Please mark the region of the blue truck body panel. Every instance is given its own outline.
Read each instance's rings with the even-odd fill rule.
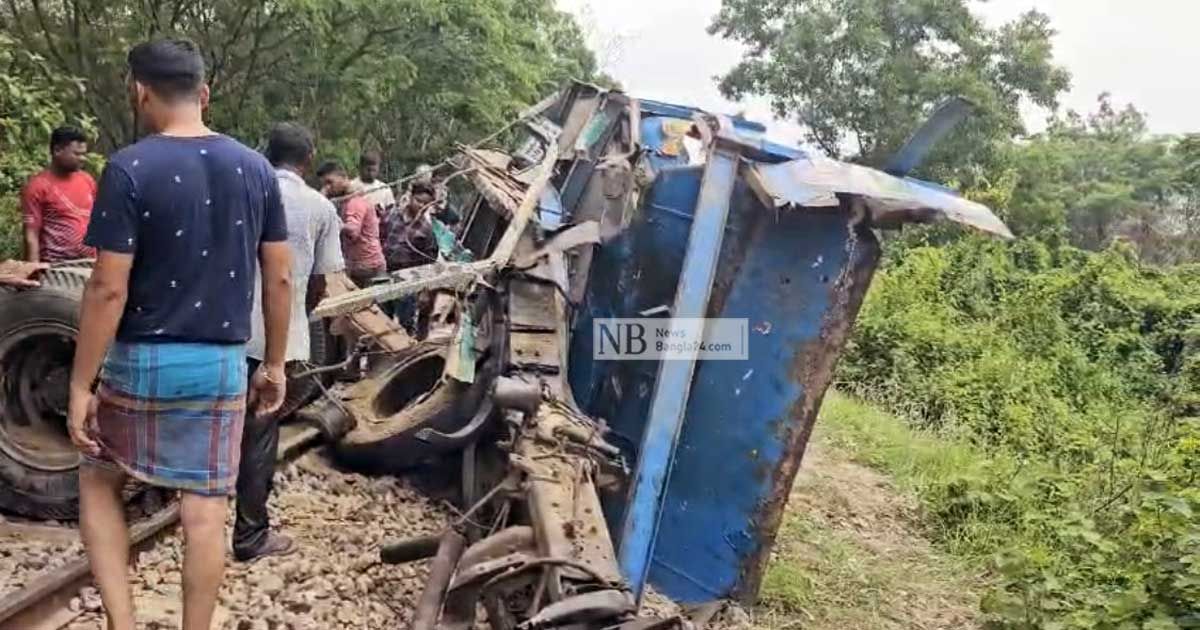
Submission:
[[[652,101],[637,101],[636,139],[649,175],[631,215],[595,252],[588,282],[573,324],[568,376],[576,400],[585,411],[605,420],[635,473],[626,495],[605,497],[605,509],[623,574],[638,594],[648,583],[678,602],[697,603],[730,597],[749,601],[755,597],[823,395],[879,260],[879,248],[866,211],[818,181],[788,181],[782,191],[821,189],[834,203],[825,207],[784,207],[752,181],[757,165],[806,162],[806,151],[766,141],[762,125],[739,119],[714,117],[694,108]],[[649,316],[744,318],[751,325],[748,360],[594,361],[592,323],[598,319]],[[700,156],[681,144],[692,121],[717,119],[715,135]]]

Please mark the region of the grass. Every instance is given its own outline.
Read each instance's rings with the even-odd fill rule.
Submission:
[[[916,429],[900,418],[840,393],[831,392],[823,406],[819,422],[820,429],[832,446],[846,453],[855,461],[887,474],[903,492],[915,497],[924,505],[931,503],[947,505],[946,493],[963,487],[962,492],[975,492],[979,489],[997,491],[997,480],[1008,480],[1014,487],[1038,476],[1037,466],[1018,461],[1002,452],[987,453],[952,435]],[[921,520],[929,536],[948,552],[979,563],[986,563],[1000,549],[1012,541],[1015,525],[1002,515],[984,510],[971,510],[963,519],[925,518]]]
[[[971,447],[934,434],[913,429],[901,419],[857,400],[833,391],[825,400],[819,421],[820,430],[831,445],[849,454],[852,459],[891,475],[905,490],[918,491],[946,478],[978,468],[984,458]]]
[[[801,627],[838,628],[879,628],[887,625],[890,593],[896,591],[907,563],[896,562],[894,558],[879,558],[861,546],[850,534],[808,517],[789,518],[780,534],[777,556],[765,579],[762,592],[763,613],[759,617],[758,627],[771,628]]]
[[[980,594],[984,586],[981,559],[974,553],[963,556],[947,552],[955,547],[978,552],[994,543],[1001,533],[993,524],[979,523],[969,543],[942,545],[929,542],[936,537],[922,516],[921,493],[944,484],[947,480],[990,464],[968,445],[911,429],[903,421],[843,395],[831,394],[826,400],[814,438],[798,478],[763,586],[755,627],[777,629],[912,628],[975,628]]]

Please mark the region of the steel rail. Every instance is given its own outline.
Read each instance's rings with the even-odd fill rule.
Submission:
[[[82,555],[66,564],[39,576],[23,588],[0,599],[0,630],[50,630],[59,628],[75,619],[77,615],[67,612],[70,601],[77,596],[79,590],[91,584],[92,578],[87,557]],[[159,541],[174,531],[180,517],[180,504],[176,501],[130,528],[131,559],[135,559],[137,553],[150,549]],[[281,440],[278,452],[280,462],[291,462],[321,440],[321,432],[316,428],[304,426]]]

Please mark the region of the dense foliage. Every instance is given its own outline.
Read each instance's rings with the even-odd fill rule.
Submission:
[[[5,124],[0,189],[0,219],[11,225],[13,200],[3,181],[22,181],[45,161],[47,129],[68,120],[94,120],[99,149],[105,153],[137,138],[125,90],[124,54],[132,44],[154,37],[180,34],[198,41],[207,57],[213,94],[209,124],[252,145],[258,144],[272,121],[295,120],[313,128],[323,155],[351,164],[364,147],[382,151],[387,175],[440,159],[455,142],[474,141],[499,127],[521,108],[538,101],[568,78],[597,79],[595,60],[572,17],[555,9],[553,0],[163,0],[11,0],[0,5],[0,90],[8,90],[0,102],[0,124]],[[13,252],[0,241],[0,255]]]
[[[62,93],[68,104],[98,119],[104,149],[122,146],[136,138],[124,90],[124,53],[135,43],[155,36],[182,35],[198,41],[207,56],[213,93],[212,122],[215,127],[251,141],[260,137],[270,122],[289,118],[311,126],[326,142],[373,145],[393,160],[422,161],[439,155],[455,141],[492,129],[520,106],[536,101],[560,81],[571,76],[590,78],[596,65],[572,19],[554,8],[552,0],[274,0],[250,3],[240,0],[164,0],[148,3],[119,0],[14,0],[0,9],[0,28],[26,49],[41,54],[57,75],[82,78],[79,89]]]
[[[1200,137],[1153,137],[1142,113],[1101,96],[1095,113],[1055,115],[1046,131],[1027,137],[1019,122],[1019,100],[1052,106],[1069,79],[1053,62],[1049,19],[1035,11],[995,30],[984,25],[965,0],[726,0],[711,29],[748,45],[746,58],[721,80],[727,95],[766,95],[778,114],[802,122],[810,140],[828,151],[879,164],[940,100],[952,94],[963,94],[979,105],[979,116],[942,146],[922,172],[968,188],[967,193],[997,209],[1020,238],[1002,243],[944,228],[923,229],[887,239],[888,257],[871,290],[840,369],[841,385],[947,440],[971,442],[982,459],[941,471],[918,484],[933,529],[947,546],[965,554],[994,560],[996,586],[982,604],[993,627],[1016,630],[1081,628],[1161,630],[1200,627],[1200,267],[1192,264],[1200,253]]]
[[[43,58],[18,47],[10,37],[0,31],[0,260],[20,251],[21,226],[18,208],[18,195],[27,177],[43,167],[48,156],[48,141],[51,130],[65,121],[91,129],[88,118],[70,120],[58,99],[60,92],[71,87],[69,79],[56,78]]]
[[[934,171],[989,162],[994,138],[1009,138],[1024,130],[1018,106],[1022,99],[1050,107],[1070,80],[1067,72],[1053,63],[1050,43],[1053,33],[1046,15],[1032,11],[998,29],[990,28],[960,0],[726,0],[710,30],[747,45],[746,57],[720,80],[723,93],[734,98],[756,93],[769,97],[777,116],[804,124],[808,140],[833,156],[844,154],[875,164],[899,147],[935,104],[952,95],[965,96],[978,106],[977,116],[933,159]]]
[[[999,552],[1002,587],[984,602],[1000,628],[1189,628],[1200,622],[1200,577],[1200,434],[1198,386],[1200,381],[1200,267],[1161,269],[1141,265],[1128,247],[1119,245],[1097,254],[1028,239],[1009,244],[968,237],[945,246],[909,248],[877,278],[840,372],[847,386],[927,428],[974,441],[992,455],[988,463],[971,474],[942,478],[925,492],[931,516],[945,541],[967,541],[967,552]]]
[[[1200,158],[1200,136],[1178,138],[1149,135],[1144,114],[1131,106],[1117,108],[1106,95],[1101,95],[1095,113],[1085,117],[1072,113],[1052,121],[1047,131],[1004,151],[1003,165],[995,170],[1014,178],[1013,198],[1007,209],[1009,223],[1020,233],[1048,239],[1062,239],[1087,249],[1101,249],[1117,238],[1134,244],[1144,260],[1161,264],[1196,260],[1200,241],[1200,224],[1197,163]]]

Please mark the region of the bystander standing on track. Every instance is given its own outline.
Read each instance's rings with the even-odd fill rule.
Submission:
[[[247,390],[245,345],[250,336],[254,277],[261,261],[266,327],[266,361],[250,382],[250,393],[265,414],[278,407],[285,395],[284,361],[291,294],[287,228],[275,172],[261,155],[204,125],[203,114],[209,99],[202,53],[188,40],[161,40],[136,46],[128,54],[130,97],[140,122],[151,135],[111,156],[103,174],[85,242],[100,251],[84,292],[70,391],[68,422],[71,438],[85,455],[80,470],[81,534],[106,611],[109,630],[135,630],[135,614],[128,576],[129,536],[120,494],[127,477],[182,491],[181,518],[186,540],[183,573],[183,630],[209,630],[225,566],[225,520],[228,496],[234,491]]]
[[[290,321],[286,358],[290,362],[307,361],[310,357],[308,314],[325,293],[325,275],[344,271],[340,240],[340,223],[333,203],[306,184],[303,177],[311,165],[315,150],[312,134],[297,124],[283,123],[275,126],[269,134],[267,157],[276,170],[288,225],[293,264]],[[285,555],[296,550],[291,538],[271,531],[267,502],[273,486],[279,440],[278,419],[270,415],[260,415],[251,407],[247,414],[241,444],[241,459],[237,485],[237,504],[232,546],[236,560],[247,561],[270,555]],[[252,321],[252,337],[247,347],[248,369],[254,372],[268,354],[264,319],[256,301]]]

